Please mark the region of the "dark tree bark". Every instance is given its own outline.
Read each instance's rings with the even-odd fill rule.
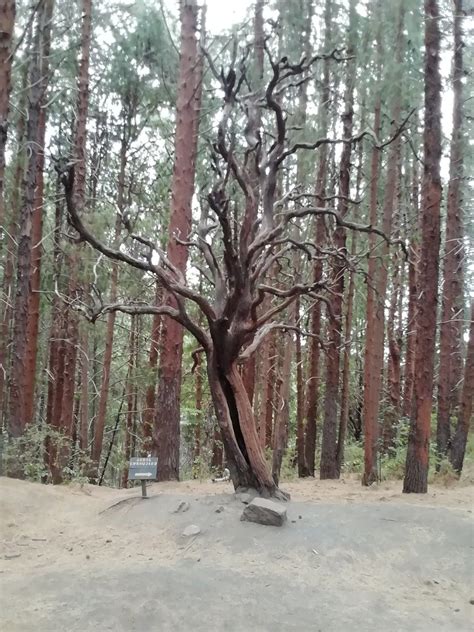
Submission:
[[[27,392],[26,387],[29,378],[26,361],[27,355],[28,316],[30,293],[30,281],[33,241],[33,223],[35,200],[35,189],[40,155],[41,107],[47,85],[47,64],[44,57],[45,49],[50,38],[51,20],[53,1],[49,1],[41,4],[37,13],[35,33],[31,58],[30,89],[26,138],[28,160],[22,187],[22,204],[19,221],[17,260],[16,289],[13,312],[14,318],[12,349],[12,363],[10,375],[9,402],[9,429],[12,436],[17,437],[23,433],[27,422],[26,397]]]
[[[419,277],[419,295],[416,322],[416,345],[414,399],[414,413],[411,420],[403,492],[408,493],[426,493],[428,476],[430,427],[432,403],[437,302],[440,232],[440,205],[442,192],[440,176],[441,136],[441,78],[439,68],[440,45],[439,10],[437,0],[425,0],[425,110],[424,133],[424,164],[422,197],[421,242]]]
[[[10,211],[8,225],[8,234],[6,240],[6,251],[4,255],[4,261],[2,287],[2,298],[0,302],[0,419],[7,427],[7,377],[10,364],[10,344],[13,316],[15,257],[21,200],[20,197],[26,159],[26,147],[25,149],[28,87],[29,72],[28,65],[24,64],[21,81],[21,96],[18,108],[19,112],[16,122],[16,145],[18,149],[15,158],[14,172],[12,186],[12,192],[10,200]],[[32,43],[32,29],[30,25],[27,36],[26,50],[30,51]]]
[[[464,15],[463,0],[454,0],[454,56],[452,86],[453,92],[453,122],[450,159],[450,176],[448,189],[446,227],[444,258],[444,275],[440,335],[437,425],[437,449],[438,459],[437,468],[439,468],[439,460],[446,456],[451,433],[451,417],[459,401],[459,386],[462,374],[462,333],[463,295],[463,264],[464,254],[462,212],[463,148],[464,141],[462,128],[463,110],[463,82],[464,78],[463,57],[463,38],[461,21]]]
[[[456,430],[452,442],[450,453],[450,461],[454,470],[460,474],[462,470],[469,429],[472,422],[473,399],[474,393],[474,301],[471,302],[470,319],[471,320],[468,346],[464,371],[464,378],[462,390],[461,402],[459,410]]]
[[[185,241],[191,230],[191,205],[194,188],[196,149],[195,137],[198,132],[197,120],[200,114],[195,108],[196,72],[198,55],[196,38],[198,7],[196,0],[181,0],[181,45],[176,113],[175,156],[172,183],[172,195],[167,254],[169,261],[184,275],[188,256],[188,248],[177,241],[176,236]],[[179,476],[180,407],[181,367],[183,343],[183,329],[180,323],[165,317],[162,322],[160,363],[159,367],[157,404],[153,435],[153,451],[158,457],[160,465],[158,474],[159,480],[177,480]],[[172,307],[176,305],[174,297],[169,293],[165,298],[165,302]]]

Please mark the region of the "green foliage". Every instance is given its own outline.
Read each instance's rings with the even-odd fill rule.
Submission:
[[[40,425],[30,424],[22,436],[16,439],[10,439],[5,447],[2,460],[2,469],[8,472],[14,472],[30,481],[41,482],[49,478],[49,470],[46,463],[45,447],[48,440],[55,445],[58,453],[68,453],[69,457],[61,469],[64,480],[77,482],[83,484],[89,481],[86,473],[91,462],[86,453],[78,448],[71,445],[71,440],[58,430],[45,424]]]

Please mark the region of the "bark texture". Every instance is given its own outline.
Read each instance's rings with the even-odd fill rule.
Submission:
[[[441,141],[441,78],[439,68],[440,43],[439,8],[436,0],[425,0],[425,109],[424,132],[424,166],[423,177],[419,285],[420,289],[416,322],[416,346],[414,400],[414,412],[410,426],[405,475],[403,489],[404,493],[427,493],[430,429],[432,402],[437,302],[440,232],[440,205],[442,192],[440,176]]]
[[[198,130],[197,119],[200,113],[195,109],[196,72],[198,58],[196,37],[198,8],[196,0],[181,0],[181,43],[176,114],[175,155],[172,181],[171,206],[167,254],[169,260],[184,276],[189,251],[186,246],[179,244],[175,237],[186,240],[191,229],[191,206],[194,189],[195,166],[197,146],[195,140]],[[153,451],[158,457],[160,465],[158,473],[159,480],[177,480],[179,476],[180,410],[181,366],[183,343],[183,328],[178,322],[164,317],[162,326],[160,363],[159,367],[157,404],[153,434]],[[171,294],[164,298],[168,305],[176,308],[176,300]]]
[[[448,189],[444,261],[444,274],[440,334],[437,424],[437,454],[439,460],[446,456],[451,434],[451,417],[459,402],[459,387],[462,375],[462,317],[464,309],[463,300],[463,265],[464,255],[462,213],[463,144],[462,131],[463,107],[463,81],[464,77],[463,60],[463,41],[462,36],[463,0],[454,0],[454,52],[452,85],[453,93],[453,121],[450,156],[450,176]]]

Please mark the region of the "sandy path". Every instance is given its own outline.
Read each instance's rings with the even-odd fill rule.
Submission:
[[[1,629],[21,632],[34,629],[40,632],[102,630],[129,632],[136,630],[270,630],[275,629],[337,631],[351,626],[358,630],[469,630],[473,621],[473,535],[472,524],[473,486],[459,484],[450,488],[433,487],[426,496],[408,496],[400,494],[400,483],[387,483],[365,490],[353,479],[338,482],[300,481],[283,485],[292,495],[288,525],[278,530],[239,522],[242,504],[233,497],[229,485],[191,482],[151,485],[149,501],[138,499],[139,490],[114,490],[92,487],[49,487],[0,478],[0,587]],[[180,531],[190,523],[198,524],[203,532],[196,538],[184,539]],[[172,513],[184,498],[191,506],[185,513]]]

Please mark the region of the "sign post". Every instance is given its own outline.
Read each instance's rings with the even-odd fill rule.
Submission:
[[[129,463],[128,480],[141,481],[142,497],[144,499],[148,498],[147,494],[146,485],[146,480],[156,480],[157,474],[158,459],[154,457],[139,457],[137,458],[132,458]]]

